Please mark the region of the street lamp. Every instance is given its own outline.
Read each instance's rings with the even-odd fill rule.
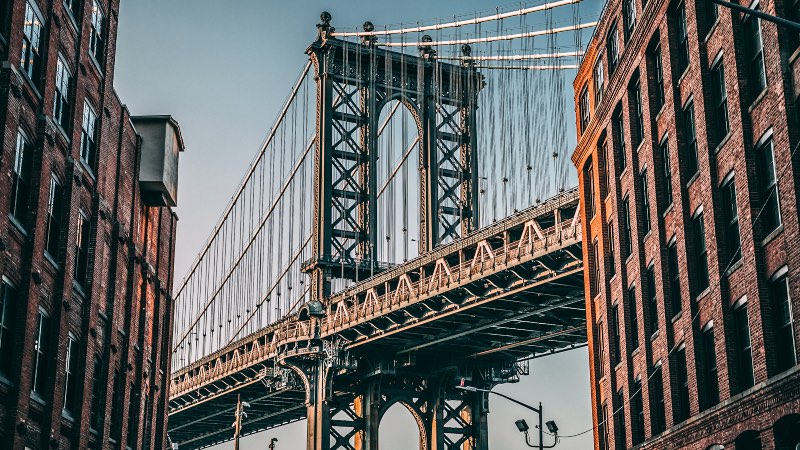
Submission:
[[[514,422],[520,432],[524,433],[526,443],[529,447],[541,450],[555,447],[558,443],[558,427],[554,421],[547,421],[546,425],[551,434],[554,435],[554,442],[550,445],[544,445],[543,440],[543,415],[541,401],[538,408],[529,405],[498,392],[469,386],[456,386],[457,389],[463,390],[469,392],[479,392],[495,394],[512,402],[537,413],[539,418],[539,423],[538,427],[539,433],[539,440],[538,444],[531,444],[529,438],[529,426],[523,418]]]
[[[271,438],[269,446],[269,450],[275,450],[275,443],[278,442],[278,439],[273,437],[274,438]]]

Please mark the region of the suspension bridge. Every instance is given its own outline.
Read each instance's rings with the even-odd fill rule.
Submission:
[[[359,31],[336,31],[328,13],[323,13],[305,65],[267,137],[175,295],[169,435],[182,448],[203,448],[232,439],[231,424],[238,397],[250,404],[241,428],[245,435],[306,418],[308,425],[307,449],[377,449],[379,421],[387,409],[398,402],[410,410],[420,429],[420,449],[488,449],[486,393],[456,390],[460,382],[483,388],[520,380],[532,359],[585,345],[586,335],[579,199],[569,168],[572,75],[582,55],[583,31],[596,23],[581,16],[579,0],[561,0],[485,15],[380,30],[367,21]]]

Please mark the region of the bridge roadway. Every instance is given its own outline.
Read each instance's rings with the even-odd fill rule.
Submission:
[[[345,408],[331,400],[331,448],[362,448],[354,443],[364,436],[346,427],[358,420],[358,402],[347,396],[357,384],[369,379],[394,380],[436,376],[448,399],[454,396],[453,385],[463,378],[486,386],[515,381],[526,372],[527,363],[518,362],[585,345],[586,337],[583,267],[581,257],[581,228],[577,218],[578,192],[574,188],[529,209],[520,212],[408,262],[385,271],[332,296],[322,305],[307,305],[298,314],[248,336],[172,374],[169,410],[169,437],[183,448],[201,448],[230,440],[237,395],[250,404],[242,431],[246,435],[305,418],[316,393],[313,384],[296,369],[312,356],[323,357],[333,379],[328,395],[331,399],[344,398]],[[443,448],[459,448],[464,440],[452,426],[443,432],[452,434]],[[464,409],[450,408],[443,419],[463,422]],[[418,415],[425,414],[425,406],[416,406],[406,393],[403,404]],[[394,401],[384,394],[381,415]],[[383,388],[389,393],[392,383],[385,380]]]

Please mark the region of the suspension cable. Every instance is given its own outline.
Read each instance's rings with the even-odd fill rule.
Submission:
[[[570,25],[557,28],[552,28],[527,32],[465,39],[459,39],[435,41],[427,42],[423,41],[407,42],[388,42],[377,44],[384,47],[411,47],[434,46],[442,46],[468,44],[485,43],[548,35],[594,27],[598,24],[597,20],[589,22]]]
[[[498,13],[486,16],[463,20],[417,27],[393,29],[389,30],[349,32],[335,32],[331,35],[338,37],[352,37],[381,36],[430,31],[437,31],[442,29],[472,25],[476,25],[481,23],[525,15],[580,2],[582,0],[561,0],[532,7],[522,8],[504,13]]]

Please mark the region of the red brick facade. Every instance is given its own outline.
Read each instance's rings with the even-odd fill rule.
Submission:
[[[798,35],[765,20],[758,21],[705,0],[610,0],[606,5],[574,85],[579,138],[573,157],[580,178],[592,401],[596,449],[701,449],[795,449],[800,442],[800,263],[800,151],[800,109],[800,49]],[[762,0],[752,5],[767,13],[799,20],[798,3],[790,0]],[[618,56],[616,68],[611,60],[616,45]]]
[[[165,448],[168,391],[174,248],[176,217],[170,209],[145,205],[138,182],[142,143],[129,113],[113,89],[115,47],[119,0],[0,0],[0,115],[0,277],[0,449]]]

